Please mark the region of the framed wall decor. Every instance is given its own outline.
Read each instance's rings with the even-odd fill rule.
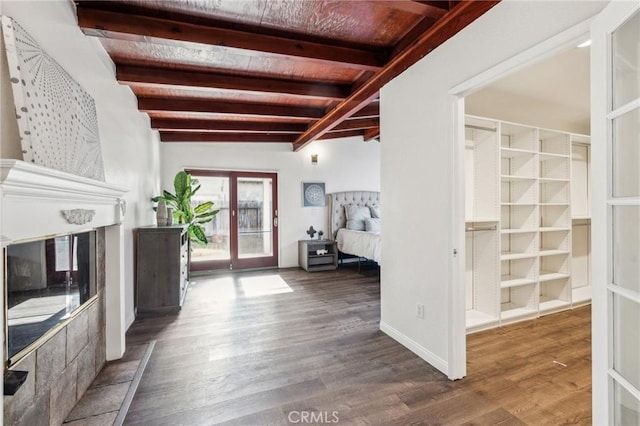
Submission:
[[[322,182],[303,182],[302,194],[303,198],[303,207],[321,207],[325,206],[326,193],[325,192],[325,184]]]

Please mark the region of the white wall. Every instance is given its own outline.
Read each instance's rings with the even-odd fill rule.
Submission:
[[[309,238],[305,233],[311,224],[316,230],[321,229],[328,233],[328,216],[327,207],[302,207],[302,182],[325,182],[326,193],[355,190],[380,191],[380,143],[373,141],[364,143],[361,138],[345,138],[313,142],[298,152],[293,152],[290,144],[263,143],[245,144],[161,143],[162,187],[173,192],[173,178],[176,172],[188,168],[251,171],[269,171],[278,173],[279,238],[280,250],[279,267],[292,267],[298,265],[297,252],[297,240]],[[318,165],[312,165],[310,157],[312,153],[317,153],[319,157]]]
[[[125,312],[127,326],[134,320],[133,303],[133,228],[154,223],[154,218],[149,199],[159,191],[159,146],[157,133],[150,130],[148,117],[137,110],[137,102],[130,89],[117,83],[113,64],[98,42],[83,35],[77,26],[74,5],[70,0],[50,1],[2,1],[2,13],[12,17],[36,39],[42,48],[81,84],[95,99],[99,124],[100,138],[107,182],[130,189],[126,196],[127,208],[125,219]],[[4,51],[1,51],[2,60],[0,88],[2,92],[1,129],[0,153],[3,158],[21,158],[15,115]]]
[[[445,373],[449,370],[449,307],[448,296],[452,286],[453,252],[454,247],[452,213],[451,208],[454,194],[454,177],[451,170],[454,156],[454,97],[449,94],[451,88],[580,22],[595,14],[605,5],[601,2],[583,1],[565,2],[503,1],[461,32],[384,87],[381,93],[381,159],[381,189],[386,210],[383,239],[384,248],[381,273],[382,319],[381,328]],[[425,304],[425,319],[419,319],[416,314],[416,303]]]

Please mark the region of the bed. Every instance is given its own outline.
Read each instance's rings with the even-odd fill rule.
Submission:
[[[371,191],[347,191],[329,194],[330,224],[333,238],[337,241],[338,252],[371,260],[380,264],[381,258],[381,236],[379,227],[374,226],[370,228],[365,226],[374,221],[366,221],[364,230],[347,229],[349,228],[359,228],[350,221],[348,227],[347,212],[357,210],[363,211],[370,210],[374,219],[378,219],[377,223],[379,224],[380,210],[380,193]]]

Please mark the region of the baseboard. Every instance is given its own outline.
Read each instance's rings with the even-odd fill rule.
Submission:
[[[385,323],[381,321],[380,324],[380,330],[410,350],[431,365],[446,375],[448,375],[448,363],[444,360],[433,353],[399,331]]]

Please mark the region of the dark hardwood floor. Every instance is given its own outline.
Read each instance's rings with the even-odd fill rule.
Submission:
[[[407,424],[548,425],[591,422],[590,309],[587,307],[468,336],[468,378],[453,382],[379,330],[379,281],[377,273],[359,274],[349,267],[333,272],[307,273],[298,269],[245,273],[199,278],[189,292],[185,306],[178,316],[145,319],[134,322],[127,336],[128,345],[156,340],[155,347],[124,424],[167,425],[211,425],[220,423],[242,425],[317,424],[354,424],[403,425]]]

